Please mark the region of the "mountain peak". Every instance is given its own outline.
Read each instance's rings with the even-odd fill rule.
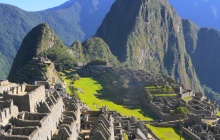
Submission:
[[[50,48],[56,46],[54,45],[64,46],[63,44],[54,33],[52,29],[47,24],[43,23],[41,24],[40,24],[31,30],[25,37],[23,41],[19,50],[18,51],[12,66],[8,79],[11,81],[13,81],[14,75],[16,75],[16,71],[19,71],[28,61],[32,60],[32,58],[37,56],[44,51]]]
[[[117,0],[113,5],[110,11],[106,16],[104,20],[98,30],[95,36],[101,37],[109,46],[114,55],[116,55],[120,61],[125,63],[129,67],[137,69],[144,69],[151,72],[156,73],[161,73],[170,75],[185,86],[185,88],[190,88],[198,91],[202,89],[200,85],[192,64],[191,59],[187,53],[185,47],[185,43],[182,28],[182,22],[181,18],[177,15],[172,6],[168,4],[167,0]]]

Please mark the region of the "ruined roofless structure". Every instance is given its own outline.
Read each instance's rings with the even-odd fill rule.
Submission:
[[[77,140],[79,135],[80,127],[80,111],[78,100],[70,98],[63,99],[58,93],[57,91],[51,91],[45,90],[44,85],[30,85],[22,84],[3,93],[3,101],[0,101],[0,107],[1,111],[0,114],[0,140],[59,140],[63,139],[68,140]],[[64,99],[67,104],[64,103]]]
[[[46,99],[45,88],[43,85],[39,86],[31,85],[22,84],[22,85],[16,87],[10,88],[12,89],[4,92],[3,93],[3,100],[5,100],[12,99],[15,105],[18,106],[20,112],[21,111],[36,112],[37,110],[37,106],[40,102],[44,102]]]

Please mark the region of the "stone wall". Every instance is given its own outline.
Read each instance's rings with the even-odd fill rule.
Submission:
[[[35,130],[39,128],[36,126],[30,126],[28,127],[23,127],[25,128],[19,127],[14,127],[11,129],[12,133],[12,135],[19,135],[28,136]]]
[[[179,120],[180,118],[184,118],[184,115],[179,114],[173,115],[163,113],[160,108],[155,105],[154,103],[150,103],[149,106],[150,111],[157,115],[158,117],[164,121],[168,121]]]
[[[17,136],[13,135],[6,135],[8,136],[4,135],[0,135],[0,139],[3,140],[30,140],[28,136],[24,136],[16,135]]]
[[[5,101],[0,102],[1,109],[0,114],[0,125],[4,126],[8,124],[12,118],[13,117],[17,117],[18,113],[19,115],[18,108],[16,105],[15,107],[12,100],[7,100]]]
[[[183,127],[182,130],[183,134],[185,134],[191,138],[193,140],[201,140],[199,137],[187,129]]]
[[[124,105],[141,105],[141,103],[142,103],[140,99],[124,99],[123,102]]]
[[[64,139],[77,140],[80,131],[81,125],[80,114],[80,110],[78,102],[74,98],[70,99],[68,98],[64,98],[65,108],[65,112],[64,110],[62,120],[58,127],[59,128],[58,133],[53,136],[53,140],[59,140]]]
[[[205,115],[208,117],[212,117],[212,112],[211,111],[202,109],[200,106],[196,105],[194,106],[187,106],[188,110],[192,113],[194,114]],[[195,109],[195,107],[197,108],[199,109]]]
[[[44,86],[39,86],[39,87],[32,91],[28,94],[29,100],[29,110],[27,111],[32,112],[38,111],[37,110],[37,104],[40,102],[44,102],[46,97],[45,88]],[[22,106],[21,104],[20,106]]]
[[[38,130],[38,131],[33,134],[30,135],[31,139],[36,140],[42,139],[43,140],[47,140],[47,139],[51,140],[53,135],[57,129],[57,127],[59,123],[59,121],[61,118],[64,104],[62,98],[60,97],[54,105],[50,106],[51,107],[51,111],[49,115],[44,117],[43,118],[40,122],[41,122],[41,126]]]
[[[40,120],[25,120],[17,119],[13,119],[12,124],[18,127],[22,127],[35,126],[41,126]]]
[[[14,104],[18,106],[19,110],[20,111],[24,111],[33,112],[37,111],[37,104],[40,102],[44,102],[45,100],[45,90],[44,86],[35,86],[27,85],[26,87],[23,85],[22,85],[15,88],[10,90],[11,91],[4,92],[3,97],[4,100],[12,99],[14,102]]]
[[[0,86],[4,86],[8,84],[9,84],[8,80],[3,80],[1,81],[0,82]]]
[[[189,96],[193,96],[194,95],[193,91],[190,90],[186,91],[179,95],[182,96],[179,98],[184,98]]]
[[[56,131],[60,120],[61,120],[64,105],[63,100],[61,97],[54,92],[51,96],[46,98],[46,102],[48,98],[53,102],[48,103],[50,104],[48,106],[47,102],[45,103],[40,105],[46,105],[48,108],[45,113],[39,113],[21,112],[18,117],[18,119],[13,119],[12,123],[13,127],[11,128],[12,134],[12,135],[5,134],[1,135],[0,134],[0,139],[3,140],[9,140],[7,139],[14,140],[51,140],[53,135]],[[37,90],[38,88],[36,90],[40,93],[40,90]],[[34,96],[35,93],[30,94]]]
[[[176,94],[182,94],[182,89],[183,91],[182,86],[174,86],[173,89]]]
[[[9,84],[2,86],[0,86],[0,92],[2,95],[4,91],[8,91],[12,88],[16,87],[18,85],[14,83],[9,83]]]
[[[50,85],[49,82],[45,81],[36,81],[35,84],[36,85],[38,86],[43,85],[45,86],[45,89],[50,89]]]

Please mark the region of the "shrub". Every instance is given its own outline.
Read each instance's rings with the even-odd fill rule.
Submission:
[[[186,115],[190,113],[189,112],[187,108],[185,107],[178,107],[178,108],[174,110],[174,114],[182,114]]]

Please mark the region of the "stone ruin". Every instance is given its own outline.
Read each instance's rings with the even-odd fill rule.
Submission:
[[[102,107],[100,110],[96,111],[90,111],[88,110],[82,113],[82,119],[81,123],[82,125],[81,130],[82,128],[82,133],[81,137],[84,139],[97,140],[122,140],[123,138],[123,132],[127,135],[129,139],[148,139],[155,140],[157,139],[156,135],[151,132],[142,121],[137,120],[133,117],[125,117],[121,115],[121,114],[114,111],[109,111],[106,107]]]
[[[173,96],[175,97],[154,97],[152,103],[148,104],[148,106],[149,110],[155,114],[163,121],[168,121],[179,120],[180,118],[184,118],[184,115],[180,114],[172,114],[171,112],[178,108],[178,107],[182,107],[186,106],[186,102],[182,100],[181,100],[177,97]]]
[[[182,129],[183,133],[187,135],[191,138],[196,140],[205,139],[220,139],[219,136],[220,131],[218,131],[219,126],[218,126],[216,114],[217,108],[215,105],[207,100],[202,93],[197,93],[192,91],[188,89],[184,89],[183,85],[176,82],[171,78],[167,76],[159,75],[155,75],[149,72],[141,70],[133,70],[125,68],[119,68],[99,66],[90,66],[89,69],[89,75],[100,79],[107,82],[109,89],[114,89],[114,93],[116,97],[123,100],[122,105],[142,105],[156,115],[163,121],[168,122],[177,121],[181,119],[185,120],[184,126]],[[153,96],[153,100],[151,103],[147,103],[144,87],[149,86],[153,86],[157,87],[161,86],[163,87],[167,87],[167,84],[172,87],[174,92],[166,93],[162,90],[160,94],[176,94],[176,96]],[[116,86],[110,82],[114,81],[120,81],[124,82],[126,86],[126,90],[122,93],[116,93],[117,86]],[[172,114],[173,111],[179,107],[185,107],[189,110],[190,114],[186,115],[180,114]],[[200,132],[193,129],[197,127],[195,127],[192,125],[200,125],[204,129]],[[208,130],[205,127],[211,120],[211,125]],[[93,135],[89,133],[90,132],[86,133],[88,137],[93,137]],[[116,134],[120,139],[121,133],[114,133],[116,137]],[[118,127],[119,123],[114,123],[116,128]],[[91,124],[86,127],[89,128],[95,124]],[[102,127],[102,123],[96,126]],[[189,128],[186,124],[192,124]],[[189,100],[182,100],[189,97]],[[106,116],[107,120],[109,119],[109,116]],[[107,139],[111,136],[108,135]],[[97,116],[94,118],[98,118],[98,114]],[[125,131],[124,127],[122,130]],[[105,133],[110,134],[112,133]],[[101,134],[98,135],[102,136]]]
[[[0,139],[3,140],[58,140],[63,140],[61,139],[70,140],[77,140],[79,136],[80,126],[81,128],[80,120],[80,116],[81,102],[77,99],[69,96],[64,98],[61,97],[56,90],[45,89],[45,85],[28,85],[24,84],[13,87],[8,90],[3,92],[2,97],[2,101],[0,101],[0,128]]]
[[[10,83],[8,80],[4,80],[0,81],[0,95],[2,95],[4,91],[10,90],[12,88],[17,86],[18,85],[14,83]]]

